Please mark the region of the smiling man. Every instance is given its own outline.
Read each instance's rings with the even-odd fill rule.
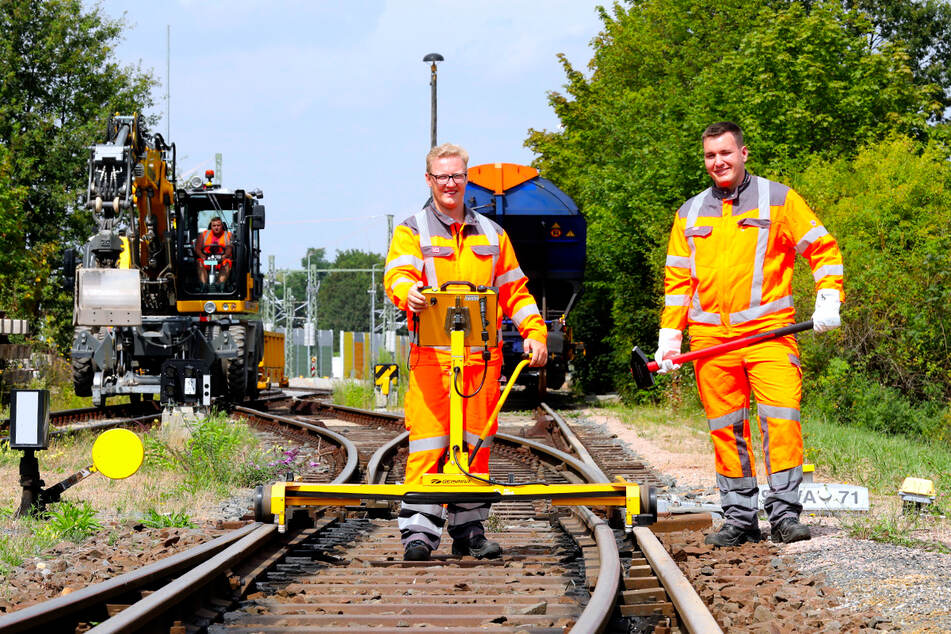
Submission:
[[[425,179],[432,198],[423,209],[396,227],[388,254],[384,278],[385,291],[398,308],[406,310],[409,329],[414,331],[414,315],[428,309],[421,289],[457,280],[499,289],[496,326],[500,329],[503,313],[511,318],[524,340],[524,351],[531,356],[530,365],[538,368],[547,362],[547,329],[535,301],[527,289],[528,279],[520,269],[509,237],[499,225],[464,205],[468,155],[463,148],[447,143],[432,149],[427,156]],[[413,344],[410,353],[410,386],[405,398],[405,424],[410,435],[405,477],[407,485],[419,482],[423,474],[437,472],[449,446],[450,350]],[[480,558],[496,558],[502,555],[500,545],[485,538],[483,523],[490,511],[487,503],[449,503],[446,510],[439,504],[403,504],[398,520],[406,560],[429,560],[432,551],[439,547],[442,525],[448,518],[448,531],[453,540],[452,554]],[[471,451],[499,398],[499,379],[501,372],[501,339],[486,362],[478,351],[467,351],[460,391],[472,397],[464,399],[465,437]],[[488,473],[489,449],[497,429],[497,420],[493,420],[485,442],[476,455],[470,457],[473,472]]]
[[[689,326],[691,350],[706,348],[732,339],[790,325],[795,319],[791,283],[796,253],[804,257],[812,269],[817,296],[812,317],[816,333],[839,327],[843,280],[842,258],[836,243],[798,193],[786,186],[751,174],[744,168],[749,154],[740,128],[732,121],[711,124],[702,135],[704,163],[714,185],[683,204],[676,215],[670,236],[665,269],[665,300],[656,359],[662,373],[678,369],[670,357],[680,353],[683,330]],[[696,362],[695,374],[715,450],[717,479],[725,521],[720,530],[707,536],[705,542],[717,546],[734,546],[763,539],[757,520],[758,496],[749,420],[750,394],[755,395],[770,493],[765,500],[773,541],[788,543],[811,538],[809,528],[800,523],[799,487],[802,481],[803,445],[800,420],[801,374],[796,338],[790,335]]]

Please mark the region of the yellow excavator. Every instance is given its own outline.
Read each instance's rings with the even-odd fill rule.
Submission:
[[[157,133],[149,133],[142,114],[109,118],[104,142],[90,148],[86,207],[92,211],[99,230],[77,251],[68,251],[65,257],[66,282],[74,288],[74,336],[71,356],[75,394],[92,397],[94,406],[103,406],[110,397],[126,395],[133,401],[158,397],[163,404],[208,405],[219,398],[238,403],[259,393],[258,369],[264,350],[263,322],[248,318],[257,312],[263,283],[260,267],[260,232],[266,224],[261,190],[227,189],[215,182],[213,171],[178,188],[175,175],[176,148]]]

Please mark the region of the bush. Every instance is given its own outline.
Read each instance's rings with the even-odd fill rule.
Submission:
[[[370,381],[354,380],[342,380],[333,382],[333,402],[342,406],[366,409],[372,409],[375,404],[375,399],[374,386]]]
[[[947,421],[940,402],[930,401],[914,403],[894,387],[884,385],[870,378],[868,370],[858,365],[854,366],[841,357],[835,357],[828,362],[824,371],[807,386],[807,403],[810,413],[822,416],[826,419],[872,431],[933,439],[947,439]]]
[[[855,388],[887,401],[892,409],[902,399],[917,406],[930,402],[948,403],[951,398],[951,259],[951,208],[946,204],[951,196],[951,171],[946,150],[934,144],[923,146],[901,136],[863,149],[853,161],[817,162],[802,174],[797,187],[816,210],[823,223],[836,238],[844,255],[846,299],[842,309],[843,327],[833,334],[803,338],[803,360],[807,367],[820,375],[841,376],[842,368],[827,370],[834,358],[843,359]],[[813,283],[808,271],[800,270],[795,281],[799,297],[813,297]],[[801,302],[803,319],[812,309],[811,302]],[[865,405],[874,406],[873,397]],[[854,379],[860,373],[866,380]]]

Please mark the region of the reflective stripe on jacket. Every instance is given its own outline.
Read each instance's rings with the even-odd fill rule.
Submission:
[[[527,288],[528,280],[520,268],[508,236],[498,224],[466,207],[463,225],[438,211],[431,202],[419,212],[404,221],[394,230],[384,274],[384,287],[391,300],[402,310],[407,310],[407,297],[410,289],[418,280],[433,288],[447,281],[467,281],[474,284],[498,287],[499,292],[497,326],[500,330],[503,313],[511,318],[523,338],[546,342],[547,330],[536,303]],[[408,319],[408,326],[413,329],[412,319]]]
[[[721,200],[708,189],[687,201],[677,212],[669,241],[665,271],[665,303],[660,327],[682,330],[689,324],[692,335],[735,336],[764,331],[793,323],[795,316],[792,295],[793,265],[797,252],[806,259],[812,270],[816,289],[835,288],[842,298],[843,261],[835,240],[826,230],[799,194],[790,187],[754,175],[734,200]]]

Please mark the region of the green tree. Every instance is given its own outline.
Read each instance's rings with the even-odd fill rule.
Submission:
[[[700,133],[711,122],[730,118],[744,126],[751,151],[750,170],[767,176],[784,177],[807,165],[814,155],[833,157],[853,155],[857,148],[896,130],[922,139],[934,131],[926,123],[940,114],[939,87],[917,82],[908,65],[908,52],[897,43],[873,43],[874,26],[867,14],[831,1],[809,3],[778,1],[756,8],[742,0],[644,0],[602,11],[603,31],[593,40],[594,54],[587,77],[562,57],[567,79],[565,94],[551,93],[550,102],[561,123],[559,131],[530,131],[526,144],[539,155],[534,166],[574,197],[588,220],[588,255],[587,288],[573,322],[579,338],[590,346],[580,376],[587,380],[624,380],[627,352],[632,342],[653,349],[661,304],[664,252],[673,213],[686,198],[708,186],[700,152]]]
[[[325,329],[357,331],[370,331],[370,296],[371,272],[341,272],[327,275],[321,282],[318,298],[318,323],[320,328]],[[382,275],[384,268],[384,259],[381,255],[354,249],[337,252],[332,268],[339,269],[376,269],[374,277],[377,309],[382,307],[381,301],[387,301],[383,294]]]
[[[944,0],[897,1],[893,0],[844,0],[844,6],[861,10],[869,15],[874,26],[873,32],[869,34],[871,47],[877,47],[889,42],[899,42],[907,49],[909,57],[908,62],[917,83],[924,86],[936,84],[944,88],[939,98],[945,111],[951,104],[951,6]],[[946,115],[942,113],[942,119],[947,119]]]
[[[0,308],[16,316],[32,319],[42,335],[57,339],[61,349],[67,346],[71,298],[51,276],[58,264],[61,246],[83,242],[93,229],[90,214],[76,203],[86,190],[88,146],[101,138],[109,113],[140,111],[151,105],[150,89],[155,83],[151,74],[136,67],[121,67],[114,58],[114,49],[125,27],[124,21],[109,19],[98,6],[87,7],[79,0],[0,0],[0,184],[5,192],[0,196],[3,218],[0,239],[4,248],[3,282],[0,286]],[[55,320],[36,323],[40,315],[55,315]]]

